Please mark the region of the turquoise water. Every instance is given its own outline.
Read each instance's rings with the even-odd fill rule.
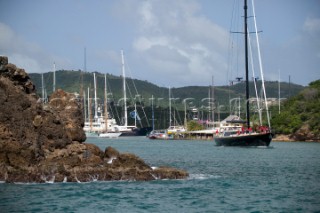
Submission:
[[[108,146],[113,146],[121,152],[130,152],[136,154],[152,166],[166,165],[187,170],[190,174],[190,178],[186,180],[159,180],[147,182],[102,182],[80,183],[28,184],[0,184],[0,212],[320,212],[320,143],[288,143],[272,142],[270,148],[216,147],[212,141],[165,141],[149,140],[143,137],[133,137],[129,138],[109,139],[91,139],[87,141],[95,144],[104,149]]]

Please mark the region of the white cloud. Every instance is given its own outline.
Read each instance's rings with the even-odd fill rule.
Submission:
[[[160,84],[180,86],[191,85],[206,85],[210,84],[212,75],[223,84],[226,82],[226,61],[228,38],[228,32],[207,18],[199,14],[201,8],[197,2],[192,0],[162,1],[157,0],[153,1],[138,1],[136,8],[131,11],[138,11],[136,15],[137,35],[133,41],[133,48],[144,66],[139,68],[140,76],[145,76],[151,72],[150,81],[155,82],[160,82]]]
[[[141,51],[146,51],[152,47],[155,46],[168,46],[169,44],[169,43],[166,37],[162,36],[163,37],[149,37],[141,36],[135,41],[134,41],[133,45],[136,50]]]

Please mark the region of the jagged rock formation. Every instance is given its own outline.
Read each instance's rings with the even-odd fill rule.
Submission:
[[[50,98],[49,103],[44,105],[36,94],[35,86],[31,81],[27,73],[22,69],[18,68],[14,65],[8,63],[8,58],[0,56],[0,177],[0,181],[13,182],[41,182],[54,181],[59,182],[66,181],[70,182],[100,180],[141,180],[168,179],[178,179],[187,177],[188,173],[184,171],[171,168],[162,167],[153,169],[137,156],[127,153],[122,154],[109,146],[104,152],[96,146],[92,144],[83,143],[86,138],[82,128],[84,123],[82,113],[82,102],[73,94],[67,93],[61,90],[57,90]]]

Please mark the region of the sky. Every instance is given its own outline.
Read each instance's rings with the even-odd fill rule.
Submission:
[[[239,44],[231,39],[235,37],[234,28],[233,16],[243,21],[243,1],[235,0],[50,0],[0,0],[0,55],[9,56],[9,62],[13,63],[31,73],[52,72],[54,62],[57,70],[82,70],[121,75],[121,49],[125,52],[126,76],[150,82],[162,87],[169,87],[225,85],[236,77],[244,77],[243,64],[243,52]],[[280,77],[281,81],[289,81],[289,76],[292,83],[307,85],[312,81],[320,79],[320,0],[255,0],[254,5],[258,30],[263,32],[258,34],[259,43],[265,80],[277,81]],[[250,34],[250,38],[253,42],[252,49],[257,46],[255,34]],[[252,15],[251,0],[248,0],[250,14]],[[84,64],[84,49],[86,49],[86,68]],[[230,64],[235,61],[239,64],[237,68]],[[249,30],[253,33],[252,23]],[[249,18],[251,24],[254,18]],[[238,32],[244,27],[240,26]],[[236,51],[239,56],[234,56]]]

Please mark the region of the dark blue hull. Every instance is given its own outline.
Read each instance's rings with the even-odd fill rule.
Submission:
[[[272,139],[272,134],[270,133],[257,133],[253,134],[248,134],[229,136],[216,136],[214,139],[216,143],[217,146],[269,146],[270,143]]]
[[[141,128],[137,128],[132,130],[133,131],[127,132],[123,132],[120,136],[120,137],[135,136],[146,136],[147,134],[148,133],[152,131],[152,127],[145,127]]]

